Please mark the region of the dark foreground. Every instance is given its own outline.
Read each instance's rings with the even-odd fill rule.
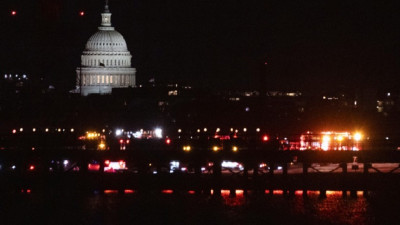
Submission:
[[[398,202],[400,195],[386,193],[382,195],[378,193],[372,193],[366,198],[360,194],[356,197],[342,197],[341,192],[328,192],[326,198],[320,198],[318,192],[310,192],[307,198],[297,192],[294,196],[285,196],[278,192],[273,195],[255,194],[245,197],[239,193],[234,197],[229,197],[229,193],[222,191],[222,197],[217,198],[207,195],[197,195],[189,193],[174,194],[162,193],[148,193],[144,194],[134,193],[123,194],[113,193],[96,193],[81,195],[64,194],[24,193],[2,194],[0,198],[0,224],[98,224],[102,225],[135,224],[141,225],[154,224],[195,224],[208,225],[217,224],[221,225],[228,224],[273,224],[282,225],[296,224],[300,225],[305,224],[315,225],[320,224],[347,224],[351,225],[368,224],[372,225],[385,224],[396,224],[400,217],[398,210]]]

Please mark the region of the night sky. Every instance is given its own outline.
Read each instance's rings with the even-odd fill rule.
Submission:
[[[124,36],[133,57],[133,64],[137,69],[137,83],[144,83],[153,77],[160,82],[176,82],[200,87],[245,89],[258,88],[310,91],[332,90],[343,87],[368,90],[386,88],[396,88],[400,82],[399,74],[400,70],[400,0],[379,1],[359,0],[272,1],[198,0],[109,0],[113,26]],[[70,89],[74,87],[75,69],[79,64],[80,54],[88,38],[95,32],[100,24],[100,13],[105,5],[103,0],[1,0],[0,5],[0,24],[2,28],[0,46],[0,73],[26,72],[35,77],[44,77],[60,89]],[[11,16],[12,9],[17,11],[17,16]],[[78,16],[81,10],[85,12],[85,16]],[[263,63],[268,60],[267,69]]]

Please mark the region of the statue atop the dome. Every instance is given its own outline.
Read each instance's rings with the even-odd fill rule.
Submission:
[[[110,12],[109,7],[108,0],[105,0],[105,8],[104,12],[109,13]]]

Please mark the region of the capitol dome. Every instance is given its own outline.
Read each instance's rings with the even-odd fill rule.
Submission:
[[[100,28],[98,26],[98,31],[90,37],[81,56],[81,64],[77,69],[77,86],[76,91],[78,91],[85,96],[91,94],[111,94],[113,88],[125,88],[135,86],[135,77],[136,69],[131,67],[131,60],[132,56],[129,51],[124,37],[111,26],[111,14],[108,8],[108,4],[106,1],[105,10],[101,15],[102,19]]]
[[[124,52],[128,51],[126,42],[123,36],[118,32],[114,30],[100,30],[90,37],[86,44],[85,52],[86,51],[97,51],[114,52],[118,51],[120,52]]]

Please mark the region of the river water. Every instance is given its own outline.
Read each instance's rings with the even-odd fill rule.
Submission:
[[[356,197],[342,197],[341,192],[327,192],[327,198],[320,198],[318,192],[309,192],[308,197],[304,197],[301,193],[297,193],[293,196],[286,196],[278,191],[273,194],[251,194],[246,197],[239,191],[235,197],[229,197],[228,191],[223,191],[221,197],[215,197],[207,195],[198,195],[191,193],[172,194],[168,192],[160,193],[148,193],[144,194],[134,193],[119,194],[112,191],[105,193],[93,193],[82,195],[71,194],[25,193],[4,194],[0,195],[0,224],[73,224],[108,225],[131,224],[144,225],[156,224],[177,225],[182,224],[217,225],[253,224],[300,225],[341,224],[355,225],[366,224],[370,225],[387,224],[400,224],[400,213],[398,213],[398,206],[399,195],[384,195],[371,193],[369,197],[364,197],[360,194]]]

